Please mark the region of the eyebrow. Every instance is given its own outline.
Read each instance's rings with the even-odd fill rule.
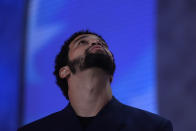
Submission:
[[[86,38],[87,37],[89,36],[88,35],[82,36],[72,42],[76,43],[82,39]],[[98,40],[104,43],[104,44],[108,49],[108,45],[104,42],[106,41],[104,41],[98,37]]]

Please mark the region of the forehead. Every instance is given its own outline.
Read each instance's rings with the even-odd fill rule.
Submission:
[[[83,34],[78,36],[70,43],[69,47],[71,47],[77,42],[81,40],[85,39],[89,40],[87,39],[91,40],[89,39],[94,39],[102,41],[99,37],[93,34]]]

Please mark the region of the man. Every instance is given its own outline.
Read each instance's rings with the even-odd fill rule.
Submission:
[[[21,128],[18,130],[31,131],[40,131],[38,130],[47,131],[172,131],[172,127],[171,122],[157,115],[138,109],[125,105],[119,102],[112,94],[110,83],[112,82],[113,74],[115,70],[115,64],[113,55],[110,51],[107,44],[102,37],[95,33],[87,31],[81,31],[73,34],[64,44],[59,54],[57,55],[55,63],[56,63],[54,73],[57,79],[57,83],[65,96],[70,102],[66,108],[58,112],[36,121]]]

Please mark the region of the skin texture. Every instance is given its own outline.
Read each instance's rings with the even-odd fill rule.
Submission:
[[[68,94],[70,102],[74,110],[78,116],[85,117],[89,117],[96,116],[99,111],[101,110],[104,105],[108,103],[112,98],[112,93],[110,85],[111,79],[112,81],[112,76],[108,75],[106,72],[99,68],[95,67],[86,69],[82,71],[78,68],[76,72],[76,73],[73,74],[70,69],[69,66],[65,66],[61,68],[59,72],[60,78],[66,78],[68,82],[69,89],[68,90]],[[84,58],[85,56],[85,52],[88,48],[90,53],[103,53],[107,54],[113,59],[112,55],[108,48],[106,44],[100,40],[100,38],[94,35],[90,34],[84,34],[77,37],[71,42],[68,56],[70,61],[76,59],[80,57]]]

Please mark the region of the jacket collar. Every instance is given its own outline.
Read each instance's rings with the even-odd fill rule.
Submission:
[[[124,120],[120,116],[119,111],[121,108],[122,104],[113,96],[111,100],[102,108],[95,118],[95,119],[92,120],[91,124],[87,127],[86,131],[91,131],[91,130],[95,131],[106,130],[115,130],[120,128]],[[73,130],[73,129],[78,130],[78,131],[82,129],[82,128],[74,110],[73,109],[70,103],[69,103],[64,110],[66,115],[66,121],[69,121],[70,124],[68,126],[69,128]]]

